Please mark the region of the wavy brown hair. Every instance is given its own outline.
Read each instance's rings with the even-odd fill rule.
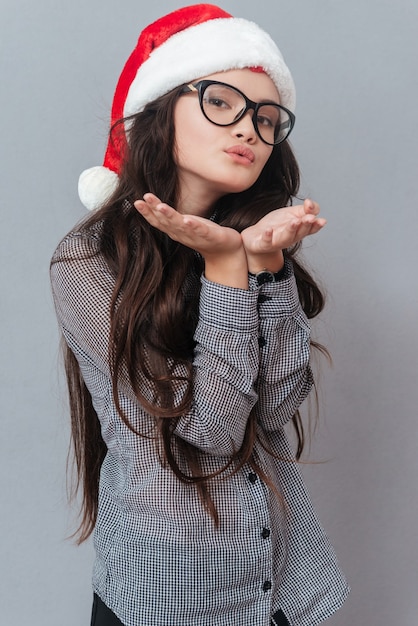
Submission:
[[[104,256],[115,279],[112,303],[109,354],[114,400],[121,418],[130,429],[137,433],[120,406],[118,392],[122,379],[127,380],[141,405],[155,418],[157,426],[157,450],[162,463],[168,464],[180,481],[195,484],[202,502],[217,524],[218,515],[210,493],[210,479],[219,474],[226,476],[248,462],[260,476],[270,484],[253,457],[254,443],[257,437],[254,410],[249,417],[243,444],[216,474],[204,475],[201,468],[199,451],[191,444],[175,436],[174,431],[178,418],[190,410],[192,399],[194,333],[198,317],[199,277],[203,269],[202,259],[194,251],[172,240],[165,234],[150,226],[134,208],[133,201],[150,191],[172,206],[176,206],[178,182],[174,158],[175,140],[173,117],[174,108],[181,91],[180,87],[147,105],[143,112],[117,123],[111,130],[110,138],[118,143],[118,135],[128,127],[129,139],[117,190],[105,205],[83,222],[82,227],[87,231],[97,224],[101,225],[100,253]],[[107,450],[100,433],[99,422],[76,360],[69,348],[64,345],[72,425],[72,443],[78,478],[76,488],[82,486],[81,522],[76,534],[80,543],[90,535],[96,522],[100,467]],[[213,207],[213,217],[218,223],[241,231],[272,210],[290,204],[299,190],[299,169],[289,143],[285,142],[275,147],[257,182],[245,192],[223,196]],[[323,309],[324,298],[313,278],[295,257],[297,250],[286,250],[286,257],[292,258],[301,304],[309,319],[315,316]],[[298,412],[293,418],[298,443],[297,459],[302,452],[305,437],[302,422]],[[184,286],[194,279],[194,283],[186,292]],[[179,400],[178,388],[183,391]]]

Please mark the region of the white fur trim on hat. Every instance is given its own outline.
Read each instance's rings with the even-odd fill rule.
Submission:
[[[78,189],[79,196],[81,201],[88,210],[95,210],[103,206],[108,199],[115,190],[118,183],[118,177],[116,173],[103,166],[96,166],[82,172],[79,178]]]
[[[281,104],[293,111],[295,107],[295,89],[292,77],[277,46],[268,34],[253,22],[240,18],[217,18],[188,28],[173,35],[153,51],[149,57],[139,68],[129,90],[124,109],[125,117],[140,111],[150,102],[182,84],[213,73],[235,69],[261,66],[274,82],[279,92]]]

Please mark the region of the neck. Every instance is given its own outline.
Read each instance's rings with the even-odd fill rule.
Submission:
[[[183,184],[180,184],[180,188],[176,208],[179,213],[186,215],[194,215],[202,217],[209,217],[214,204],[219,198],[221,194],[212,192],[207,189],[191,189]]]

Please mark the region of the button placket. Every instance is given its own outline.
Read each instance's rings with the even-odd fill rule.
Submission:
[[[261,348],[266,346],[267,342],[265,338],[263,336],[259,336],[258,339],[258,343]]]
[[[252,472],[251,471],[248,475],[248,480],[253,484],[255,484],[257,482],[258,478],[257,474]]]
[[[253,504],[251,507],[258,523],[254,530],[253,540],[259,543],[257,551],[260,555],[261,561],[264,564],[258,578],[260,587],[266,595],[266,601],[268,601],[268,593],[272,588],[273,584],[271,579],[272,573],[272,552],[271,531],[269,527],[269,512],[266,503],[267,487],[257,474],[253,471],[249,471],[246,477],[251,486],[249,487],[251,491]]]
[[[257,299],[258,305],[259,305],[271,300],[271,297],[261,293],[258,296],[258,301]]]
[[[271,533],[270,529],[266,527],[264,527],[261,533],[262,538],[265,539],[269,538]]]

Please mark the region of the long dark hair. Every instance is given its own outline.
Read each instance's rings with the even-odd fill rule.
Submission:
[[[199,294],[199,276],[203,268],[199,255],[149,225],[134,208],[133,201],[152,191],[171,206],[176,206],[178,182],[174,158],[175,138],[173,118],[174,107],[181,92],[181,86],[146,106],[143,112],[115,124],[111,131],[111,139],[118,142],[118,135],[128,127],[129,139],[117,190],[105,205],[83,222],[82,227],[87,231],[97,224],[102,225],[100,250],[115,278],[112,302],[109,354],[114,400],[121,418],[131,430],[135,431],[120,406],[118,388],[122,377],[128,380],[140,404],[155,418],[158,430],[157,449],[162,463],[167,463],[180,481],[195,484],[202,502],[217,524],[218,514],[210,493],[210,480],[215,475],[204,475],[201,471],[199,450],[173,434],[178,418],[190,409],[192,402],[192,360]],[[82,485],[83,493],[81,522],[77,532],[79,544],[93,531],[96,520],[100,466],[106,453],[106,447],[100,433],[99,422],[76,361],[69,348],[64,346],[70,402],[73,450],[78,474],[77,486]],[[289,143],[285,142],[275,147],[259,178],[251,188],[241,193],[225,195],[213,207],[213,220],[241,231],[272,210],[291,203],[299,188],[299,169]],[[324,298],[313,278],[295,257],[297,248],[286,251],[286,256],[292,259],[301,303],[308,318],[314,317],[323,309]],[[235,471],[248,462],[259,475],[269,482],[253,458],[253,446],[257,437],[254,413],[249,418],[243,443],[218,474]],[[302,452],[304,441],[303,426],[298,412],[293,418],[298,442],[297,459]],[[181,402],[177,400],[179,386],[182,390]]]

